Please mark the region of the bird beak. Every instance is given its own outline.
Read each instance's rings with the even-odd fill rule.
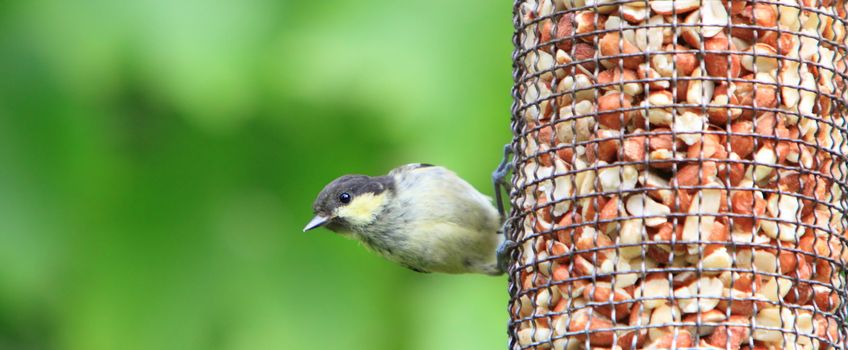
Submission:
[[[317,215],[304,227],[303,232],[305,232],[314,229],[323,225],[327,223],[329,219],[320,215]]]

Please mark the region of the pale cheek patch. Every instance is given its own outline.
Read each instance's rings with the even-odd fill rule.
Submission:
[[[345,219],[353,225],[365,225],[373,222],[378,210],[385,203],[385,195],[383,194],[375,195],[370,193],[366,193],[356,197],[347,205],[342,207],[337,208],[336,213],[337,216]]]

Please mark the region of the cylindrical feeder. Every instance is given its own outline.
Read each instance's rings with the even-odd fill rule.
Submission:
[[[509,237],[518,243],[510,265],[510,349],[846,349],[846,258],[846,124],[846,0],[517,0],[514,6],[515,35],[513,108],[514,154]]]

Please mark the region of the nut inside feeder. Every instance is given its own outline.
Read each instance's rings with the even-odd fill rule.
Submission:
[[[515,136],[509,237],[518,243],[510,267],[510,349],[842,349],[846,347],[846,198],[846,77],[846,21],[848,10],[845,0],[517,0],[514,7],[515,81],[512,125]]]

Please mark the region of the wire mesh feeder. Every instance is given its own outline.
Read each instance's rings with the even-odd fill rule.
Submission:
[[[815,349],[846,348],[846,198],[846,122],[846,0],[518,0],[515,4],[513,142],[515,152],[510,236],[518,243],[510,269],[510,348],[515,349]]]

